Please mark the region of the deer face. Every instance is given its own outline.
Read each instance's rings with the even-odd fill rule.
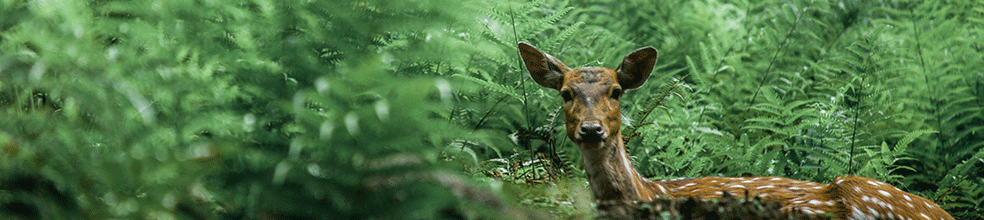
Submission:
[[[617,81],[615,72],[611,69],[596,67],[586,67],[570,71],[564,74],[564,81],[559,90],[564,100],[565,122],[567,126],[567,134],[570,139],[578,143],[594,143],[608,139],[610,135],[620,132],[620,112],[619,99],[623,92]]]
[[[555,58],[526,43],[519,43],[519,49],[526,65],[532,77],[539,85],[559,91],[564,100],[565,123],[568,137],[577,144],[586,143],[613,142],[615,138],[620,138],[620,129],[621,117],[619,101],[625,90],[634,89],[644,84],[653,68],[657,55],[657,51],[650,47],[642,48],[627,55],[616,70],[600,67],[587,67],[571,70]]]

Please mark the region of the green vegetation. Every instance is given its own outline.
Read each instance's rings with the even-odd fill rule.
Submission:
[[[714,176],[779,176],[823,182],[842,175],[869,176],[935,201],[958,219],[984,219],[984,67],[984,4],[980,1],[673,1],[549,0],[529,1],[414,0],[312,1],[227,1],[0,0],[0,215],[18,219],[270,219],[447,218],[594,217],[577,150],[565,137],[559,95],[530,81],[515,48],[518,41],[527,41],[572,66],[615,66],[626,53],[643,46],[657,47],[661,55],[649,83],[623,97],[624,133],[638,169],[651,178]]]

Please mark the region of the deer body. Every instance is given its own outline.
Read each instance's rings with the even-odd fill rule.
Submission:
[[[761,200],[779,202],[787,212],[794,209],[812,215],[833,215],[835,219],[905,219],[948,220],[953,218],[934,203],[924,198],[904,192],[888,184],[866,177],[839,177],[829,184],[775,177],[728,178],[720,177],[684,178],[652,181],[645,178],[634,168],[626,152],[620,131],[621,121],[619,99],[625,90],[637,88],[644,84],[653,69],[657,56],[657,51],[650,47],[641,48],[627,55],[617,68],[587,67],[572,70],[555,58],[526,43],[520,42],[518,47],[525,64],[532,77],[539,85],[559,91],[564,100],[565,123],[568,138],[577,145],[584,163],[584,168],[595,199],[600,201],[617,200],[650,201],[658,197],[670,197],[677,198],[692,197],[704,200],[721,198],[724,194],[760,196]]]

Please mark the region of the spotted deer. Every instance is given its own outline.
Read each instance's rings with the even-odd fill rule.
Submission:
[[[522,58],[532,78],[541,86],[559,91],[563,101],[567,137],[576,144],[580,152],[587,178],[595,199],[601,201],[650,201],[658,197],[681,198],[691,197],[706,200],[721,198],[724,194],[757,196],[763,200],[780,203],[783,211],[797,210],[813,216],[831,216],[835,219],[907,219],[946,220],[954,218],[932,201],[900,190],[886,183],[865,177],[839,177],[827,184],[776,177],[711,177],[670,179],[653,181],[645,178],[635,169],[627,155],[620,130],[621,124],[620,101],[626,90],[636,89],[644,84],[652,71],[657,57],[657,50],[651,47],[645,47],[629,53],[614,70],[602,67],[584,67],[572,70],[557,59],[524,42],[517,44]]]

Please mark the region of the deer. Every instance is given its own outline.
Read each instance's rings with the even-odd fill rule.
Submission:
[[[532,79],[540,86],[559,91],[562,98],[566,135],[579,149],[589,186],[596,201],[651,201],[656,198],[697,198],[705,201],[722,198],[725,194],[753,195],[765,202],[777,202],[783,211],[798,211],[811,216],[826,216],[835,219],[899,219],[950,220],[954,218],[932,201],[901,190],[891,185],[871,178],[855,176],[839,176],[828,184],[777,177],[706,177],[651,180],[645,178],[635,169],[627,153],[621,131],[620,99],[627,91],[641,87],[648,79],[655,66],[658,53],[653,47],[644,47],[627,54],[615,70],[602,67],[583,67],[573,70],[554,57],[525,42],[519,42],[518,47],[521,57]]]

